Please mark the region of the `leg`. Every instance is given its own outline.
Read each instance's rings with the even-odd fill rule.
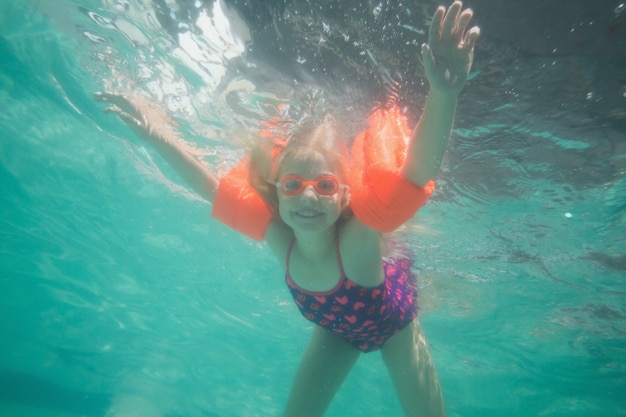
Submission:
[[[361,353],[340,337],[322,328],[316,326],[309,344],[303,356],[292,387],[284,415],[286,417],[307,417],[322,416],[350,370]]]
[[[432,360],[422,329],[417,318],[412,323],[393,336],[386,342],[381,350],[383,359],[391,376],[404,412],[407,417],[422,416],[445,416],[445,408],[440,387]]]

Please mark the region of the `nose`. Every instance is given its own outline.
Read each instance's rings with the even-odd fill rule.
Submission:
[[[317,193],[312,185],[307,185],[301,194],[301,198],[303,202],[314,202],[318,200],[318,196]]]

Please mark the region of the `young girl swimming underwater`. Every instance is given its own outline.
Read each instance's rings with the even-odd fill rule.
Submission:
[[[283,416],[322,416],[360,354],[379,350],[391,377],[406,416],[444,416],[445,407],[435,370],[417,315],[417,292],[410,259],[406,257],[384,259],[379,236],[400,227],[424,204],[434,190],[433,178],[438,174],[450,135],[458,96],[463,87],[472,64],[474,46],[480,32],[477,27],[467,28],[474,14],[457,0],[449,8],[439,7],[435,12],[429,32],[428,44],[422,45],[422,57],[430,89],[420,121],[412,133],[406,119],[397,108],[376,111],[369,118],[370,127],[357,136],[350,152],[342,139],[335,118],[327,114],[319,125],[303,126],[284,139],[274,138],[268,146],[257,146],[249,157],[220,179],[188,152],[170,126],[153,116],[150,106],[140,99],[99,92],[95,98],[113,104],[108,110],[117,114],[130,125],[168,161],[198,194],[213,203],[213,216],[236,230],[258,240],[265,240],[285,270],[286,283],[302,315],[316,325],[292,386]]]

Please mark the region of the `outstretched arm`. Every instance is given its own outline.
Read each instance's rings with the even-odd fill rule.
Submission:
[[[474,46],[480,32],[478,26],[466,30],[474,14],[470,9],[462,10],[462,3],[456,0],[447,10],[440,6],[434,14],[429,33],[428,44],[422,45],[422,55],[426,76],[430,85],[430,89],[421,118],[415,130],[409,146],[407,159],[403,171],[406,179],[419,186],[423,186],[438,174],[451,132],[458,96],[462,90],[472,65]]]
[[[122,94],[96,93],[94,99],[112,104],[106,111],[118,114],[134,131],[151,145],[179,174],[182,178],[195,192],[208,201],[212,202],[220,180],[199,160],[193,156],[195,149],[183,142],[174,127],[176,123],[167,112],[148,100],[140,97],[130,97]]]

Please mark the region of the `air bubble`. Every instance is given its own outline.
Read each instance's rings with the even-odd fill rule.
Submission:
[[[622,2],[621,2],[615,7],[614,12],[617,16],[618,15],[622,13],[626,8],[626,3]]]
[[[103,16],[100,15],[94,12],[88,12],[88,16],[97,24],[102,27],[108,29],[116,29],[115,25],[114,25],[112,20]]]
[[[378,17],[382,10],[383,5],[381,1],[373,10],[373,15],[376,17]]]
[[[83,35],[95,43],[105,43],[106,41],[106,39],[93,33],[89,31],[83,31]]]

